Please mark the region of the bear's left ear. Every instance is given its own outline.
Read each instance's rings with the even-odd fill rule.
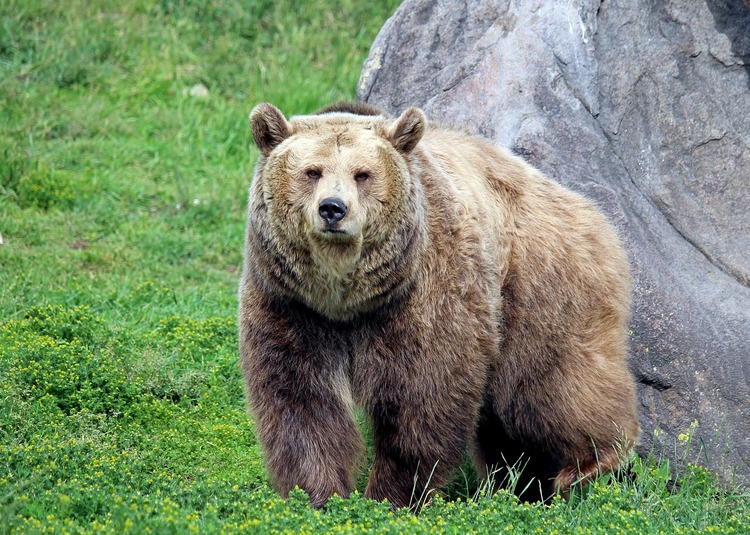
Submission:
[[[266,103],[260,103],[252,111],[249,117],[251,130],[254,141],[256,145],[263,155],[267,157],[275,147],[291,135],[291,126],[287,121],[281,111],[273,105]]]
[[[407,153],[414,149],[423,136],[427,121],[424,113],[420,109],[412,107],[407,109],[395,122],[388,131],[387,138],[397,150],[403,153]]]

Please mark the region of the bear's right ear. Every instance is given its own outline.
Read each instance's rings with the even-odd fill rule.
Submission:
[[[262,154],[267,157],[276,146],[277,146],[291,134],[291,127],[280,110],[274,106],[268,103],[261,103],[254,108],[249,116],[250,126],[253,138],[256,145]]]
[[[408,109],[396,120],[387,133],[387,137],[394,147],[399,151],[403,153],[407,153],[414,149],[423,136],[427,121],[423,111],[418,108],[413,107]]]

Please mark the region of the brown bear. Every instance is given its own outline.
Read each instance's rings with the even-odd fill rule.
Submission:
[[[308,493],[313,506],[321,506],[335,493],[346,497],[354,487],[356,470],[363,457],[363,442],[355,417],[355,405],[362,408],[372,423],[375,454],[365,495],[396,507],[414,505],[418,498],[446,483],[468,449],[481,476],[492,473],[500,484],[510,464],[523,469],[515,490],[525,500],[546,499],[599,472],[614,470],[639,437],[633,382],[627,363],[627,328],[629,313],[629,268],[612,227],[590,202],[549,180],[519,158],[485,140],[428,123],[422,110],[411,108],[394,120],[365,104],[340,104],[288,120],[271,104],[260,104],[249,115],[253,137],[261,153],[251,188],[239,311],[240,349],[249,405],[272,484],[284,496],[297,485]]]

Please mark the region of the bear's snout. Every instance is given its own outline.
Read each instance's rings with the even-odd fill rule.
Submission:
[[[321,200],[319,207],[319,214],[327,226],[331,227],[334,224],[341,220],[346,216],[348,209],[346,204],[341,198],[329,197]]]

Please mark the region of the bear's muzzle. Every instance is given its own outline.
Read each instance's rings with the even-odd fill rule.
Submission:
[[[346,204],[342,199],[334,197],[329,197],[321,200],[319,207],[319,214],[329,229],[333,230],[333,226],[340,221],[346,216],[348,209]]]

